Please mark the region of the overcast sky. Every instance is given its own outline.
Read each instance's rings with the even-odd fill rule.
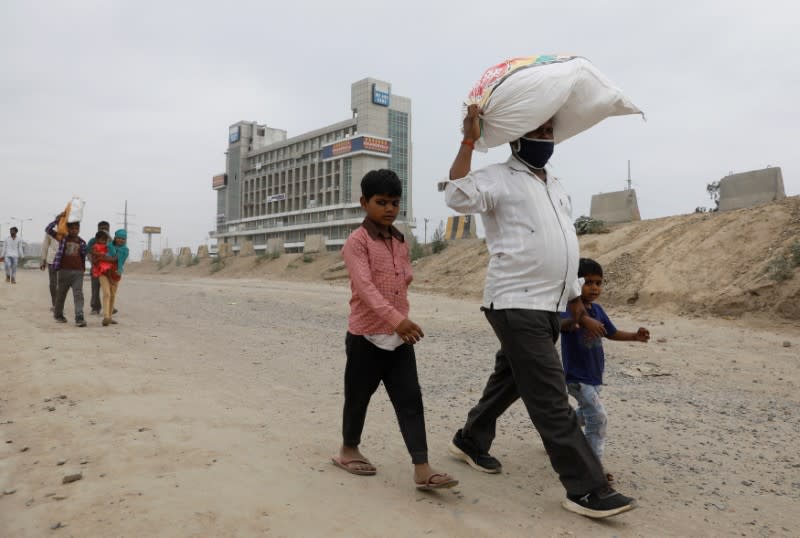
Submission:
[[[800,193],[800,153],[797,149],[800,108],[800,9],[795,2],[690,1],[656,2],[628,1],[539,2],[530,0],[481,1],[326,2],[92,1],[1,1],[0,6],[0,225],[3,237],[24,218],[23,239],[40,242],[46,223],[75,194],[87,200],[83,234],[88,239],[101,218],[121,228],[124,201],[128,200],[130,230],[140,232],[142,225],[161,226],[165,235],[153,247],[196,246],[206,241],[215,221],[216,195],[210,188],[212,176],[223,171],[229,124],[254,119],[294,136],[350,117],[350,83],[368,76],[390,81],[394,93],[412,98],[413,214],[438,221],[450,214],[434,184],[446,175],[460,141],[460,104],[485,69],[508,57],[556,52],[587,56],[647,114],[647,123],[636,116],[613,118],[557,147],[552,163],[573,197],[576,215],[588,214],[591,194],[624,189],[629,158],[643,219],[693,212],[696,206],[709,206],[705,185],[730,173],[771,166],[781,166],[787,195]],[[475,166],[504,160],[508,151],[501,147],[475,159]],[[145,237],[135,232],[128,240],[137,260]]]

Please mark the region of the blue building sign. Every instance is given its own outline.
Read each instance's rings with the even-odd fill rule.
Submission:
[[[240,125],[237,125],[229,128],[229,143],[234,143],[239,141],[240,139]]]
[[[390,88],[386,85],[379,85],[373,82],[372,89],[372,103],[378,105],[388,107],[390,104]]]

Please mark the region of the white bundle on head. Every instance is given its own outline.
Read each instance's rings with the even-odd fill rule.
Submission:
[[[535,129],[550,119],[554,117],[554,139],[557,144],[585,130],[611,116],[642,113],[616,86],[585,58],[574,56],[552,55],[540,55],[510,59],[487,70],[469,94],[466,105],[477,104],[481,109],[482,131],[480,139],[475,142],[476,149],[483,151],[510,142]]]

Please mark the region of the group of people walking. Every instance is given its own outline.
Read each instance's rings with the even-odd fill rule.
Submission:
[[[447,206],[458,212],[482,214],[490,258],[481,309],[500,342],[492,371],[481,397],[451,441],[449,452],[475,469],[489,474],[501,474],[502,463],[490,454],[498,418],[515,402],[521,398],[567,495],[561,506],[572,512],[596,519],[613,516],[636,507],[635,501],[610,487],[614,478],[602,465],[606,417],[599,395],[604,362],[601,338],[647,342],[650,334],[644,327],[633,333],[618,331],[596,301],[602,286],[602,268],[595,261],[579,258],[579,246],[571,215],[571,200],[562,185],[545,167],[554,149],[552,119],[512,143],[508,161],[477,170],[471,170],[472,150],[481,133],[478,106],[471,105],[464,121],[464,136],[445,189]],[[413,346],[424,337],[421,327],[409,319],[407,292],[412,276],[408,245],[402,233],[392,225],[399,212],[403,185],[391,170],[375,170],[363,176],[360,202],[367,215],[361,226],[348,237],[342,252],[351,280],[351,310],[346,338],[342,443],[332,463],[355,475],[375,475],[378,469],[359,449],[370,398],[382,381],[396,412],[400,429],[412,461],[417,488],[427,490],[454,487],[458,482],[451,474],[431,468],[428,458],[422,398]],[[568,391],[578,399],[578,413],[569,404]],[[554,347],[561,335],[564,365]]]
[[[91,264],[91,294],[90,301],[91,315],[102,315],[102,325],[107,326],[118,322],[112,317],[116,310],[114,306],[117,292],[129,251],[126,244],[127,232],[123,229],[117,230],[112,237],[110,233],[110,224],[106,221],[100,221],[94,237],[87,242],[80,237],[80,222],[67,223],[67,230],[65,234],[58,231],[58,225],[64,214],[60,213],[45,229],[46,234],[42,249],[43,254],[40,269],[48,271],[51,302],[51,310],[57,322],[66,323],[64,308],[67,296],[71,289],[74,306],[74,320],[77,327],[85,327],[83,284],[87,258]]]

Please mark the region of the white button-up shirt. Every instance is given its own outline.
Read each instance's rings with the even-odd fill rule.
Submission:
[[[462,214],[480,213],[483,220],[490,259],[485,283],[483,303],[486,308],[503,309],[516,308],[556,312],[565,311],[567,302],[580,295],[582,283],[577,277],[579,254],[579,248],[572,216],[571,200],[558,179],[548,174],[547,183],[534,175],[529,168],[512,156],[505,162],[470,172],[466,177],[448,182],[445,188],[447,206]]]
[[[5,241],[3,245],[2,252],[0,252],[0,256],[4,257],[15,258],[21,258],[23,255],[23,245],[20,238],[18,237],[14,239],[8,236]]]

